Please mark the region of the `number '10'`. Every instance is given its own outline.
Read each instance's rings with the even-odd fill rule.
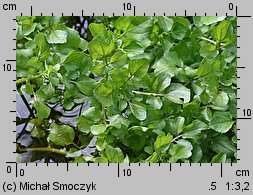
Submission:
[[[131,3],[123,3],[123,9],[126,10],[131,10]]]
[[[11,71],[12,67],[11,68],[11,64],[3,64],[3,70],[6,71]]]
[[[243,109],[243,115],[246,116],[251,116],[251,109]]]

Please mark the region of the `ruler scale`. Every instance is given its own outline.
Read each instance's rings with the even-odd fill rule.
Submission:
[[[0,2],[1,18],[1,69],[4,63],[8,71],[0,70],[1,87],[2,91],[1,100],[1,116],[2,127],[1,146],[2,152],[0,168],[1,172],[1,193],[35,194],[42,194],[46,192],[58,194],[81,194],[85,193],[102,194],[143,194],[172,193],[181,194],[185,193],[192,194],[253,194],[253,155],[252,150],[253,144],[251,140],[253,136],[251,115],[253,94],[251,89],[253,69],[251,63],[253,25],[252,12],[250,2],[233,0],[223,1],[216,0],[205,2],[200,0],[186,1],[166,1],[158,0],[154,2],[120,1],[115,0],[87,2],[80,0],[69,2],[65,1],[33,0],[20,1],[16,0]],[[123,16],[133,15],[142,16],[238,16],[237,33],[237,77],[238,81],[237,92],[237,141],[238,149],[237,163],[218,164],[212,163],[159,163],[155,164],[145,163],[129,163],[125,164],[105,163],[89,163],[83,164],[73,163],[16,163],[16,122],[15,118],[16,92],[16,70],[15,66],[16,60],[16,16],[43,16],[49,16]],[[251,112],[245,115],[245,111]]]

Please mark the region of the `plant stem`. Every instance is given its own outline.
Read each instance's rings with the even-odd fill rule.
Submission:
[[[18,149],[17,147],[17,152],[44,152],[53,153],[60,154],[65,156],[69,153],[66,151],[65,151],[53,148],[49,148],[45,147],[46,148],[22,148]]]
[[[73,142],[72,144],[78,149],[80,150],[80,147],[76,144]]]
[[[216,45],[216,42],[212,40],[205,37],[201,37],[201,39],[209,42],[215,45]]]
[[[16,81],[16,84],[18,84],[31,80],[35,79],[44,75],[44,72],[38,75],[33,76],[26,78],[22,78]]]
[[[213,40],[209,39],[205,37],[201,37],[200,39],[207,41],[215,45],[218,43]],[[219,44],[222,46],[224,46],[224,44],[222,43]]]
[[[146,95],[151,96],[151,95],[156,96],[164,96],[164,94],[159,94],[146,92],[138,91],[132,91],[133,93],[142,95]]]
[[[175,142],[175,141],[183,136],[183,134],[177,136],[170,142]]]
[[[106,117],[107,119],[106,114],[106,110],[104,106],[102,106],[103,118],[103,123],[106,125],[107,124]]]

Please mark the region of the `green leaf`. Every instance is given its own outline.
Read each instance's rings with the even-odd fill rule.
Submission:
[[[91,40],[88,45],[90,54],[92,58],[96,59],[100,59],[109,55],[113,51],[115,47],[113,42],[110,40],[103,38],[105,37],[100,36],[97,36]]]
[[[145,58],[141,58],[143,59],[136,59],[129,61],[129,70],[132,76],[135,76],[141,79],[141,78],[145,77],[149,67],[149,61]]]
[[[89,108],[85,110],[82,114],[82,116],[83,116],[87,119],[91,120],[95,122],[99,122],[103,117],[103,114],[101,110],[95,107],[89,107]]]
[[[213,151],[217,152],[215,153],[220,153],[224,152],[227,156],[228,157],[233,157],[236,153],[236,148],[232,141],[226,136],[224,135],[220,135],[216,136],[216,137],[212,139],[212,147]]]
[[[121,112],[126,108],[128,104],[127,105],[127,101],[120,99],[118,103],[118,108],[120,112],[121,110]]]
[[[96,157],[94,162],[97,163],[108,163],[108,159],[104,157]]]
[[[185,64],[189,65],[199,61],[199,56],[200,42],[195,39],[185,39],[181,41],[176,45],[174,47],[174,51],[176,51],[178,55],[178,56],[183,62]],[[184,36],[185,33],[184,32],[182,36]]]
[[[183,130],[185,119],[184,117],[179,116],[174,119],[170,119],[169,121],[169,125],[170,131],[173,135],[179,135]]]
[[[174,23],[172,29],[173,29],[172,32],[172,36],[173,38],[178,40],[182,40],[184,39],[191,28],[191,24],[187,18],[181,17],[173,17]]]
[[[99,24],[95,23],[91,23],[89,26],[89,29],[93,37],[98,36],[107,36],[107,31],[105,25],[101,23]]]
[[[118,115],[115,115],[111,117],[110,118],[110,125],[109,123],[108,128],[109,126],[114,127],[119,129],[120,128],[124,125],[124,126],[128,127],[130,125],[130,121],[129,121],[124,117],[122,115],[116,114]]]
[[[223,20],[223,21],[218,24],[218,25],[214,30],[214,38],[218,43],[222,42],[225,38],[228,32],[230,25],[231,24],[229,20]]]
[[[167,136],[163,135],[158,135],[154,144],[154,147],[156,151],[160,149],[160,148],[169,144],[170,144],[173,139],[173,136],[170,134],[166,135]]]
[[[190,90],[183,85],[182,84],[174,83],[172,84],[171,84],[168,91],[164,96],[164,97],[177,104],[181,104],[186,103],[190,101]]]
[[[212,25],[210,24],[216,23],[225,19],[227,17],[225,16],[196,16],[194,17],[193,18],[194,24],[197,26],[208,25]]]
[[[144,149],[144,151],[150,155],[152,155],[154,151],[153,152],[153,147],[151,146],[146,146]]]
[[[81,68],[85,68],[85,61],[87,57],[84,53],[79,51],[74,51],[74,50],[68,54],[65,59],[62,63],[65,69],[69,71],[73,71],[77,69],[83,67]]]
[[[180,140],[175,143],[177,144],[174,144],[170,147],[169,152],[170,156],[171,154],[170,161],[171,162],[176,162],[180,159],[183,159],[191,157],[192,153],[191,150],[192,152],[193,147],[191,143],[189,141],[185,140]]]
[[[93,90],[94,90],[97,84],[95,80],[90,78],[86,76],[81,76],[83,77],[79,77],[77,81],[75,83],[80,91],[85,95],[87,96],[91,96],[93,94]]]
[[[144,49],[143,46],[142,46],[139,44],[135,42],[132,42],[128,44],[122,46],[123,51],[128,54],[126,55],[130,58],[134,58],[136,56],[140,55],[144,53]]]
[[[132,149],[137,151],[143,148],[142,141],[141,137],[135,133],[132,133],[127,135],[121,140],[124,145]]]
[[[158,20],[158,24],[161,29],[166,32],[170,31],[172,27],[173,23],[173,20],[172,19],[168,17],[159,16],[155,18],[159,19]]]
[[[132,22],[135,18],[134,16],[129,16],[131,17],[120,17],[116,20],[114,25],[116,29],[124,31],[128,30],[134,27],[134,23],[133,25]]]
[[[85,40],[81,38],[80,41],[79,47],[82,51],[86,51],[88,48],[88,42]]]
[[[73,104],[75,103],[70,100],[66,100],[68,101],[64,101],[63,105],[64,109],[69,110],[71,110],[75,104]]]
[[[212,107],[213,109],[218,110],[224,110],[224,112],[227,108],[228,102],[229,102],[229,98],[227,94],[227,93],[222,91],[222,92],[219,93],[217,97],[216,97],[214,101],[214,105]]]
[[[154,66],[155,70],[154,71],[155,75],[159,76],[160,75],[166,73],[168,74],[172,77],[176,76],[178,73],[178,69],[174,64],[169,61],[164,57],[162,57]]]
[[[115,64],[113,63],[117,63],[124,62],[127,58],[127,54],[122,52],[123,51],[118,51],[116,52],[112,55],[112,56],[110,60],[110,63]]]
[[[225,163],[226,161],[226,153],[222,152],[218,154],[217,154],[212,158],[211,163]]]
[[[47,44],[46,39],[44,34],[42,33],[38,33],[35,38],[35,41],[38,48],[42,53],[47,47],[46,48]]]
[[[209,129],[208,123],[207,125],[205,122],[201,121],[198,119],[197,119],[192,122],[192,123],[185,127],[183,131],[186,132],[200,131]]]
[[[169,51],[164,53],[164,58],[169,62],[174,65],[178,66],[179,67],[183,67],[184,64],[182,60],[179,58],[177,53],[173,51]]]
[[[62,44],[67,42],[67,32],[62,30],[52,30],[46,38],[48,42],[48,43],[53,44]]]
[[[216,46],[211,44],[206,44],[202,46],[199,52],[200,52],[200,55],[205,58],[211,59],[216,57],[219,53],[216,49]]]
[[[57,44],[53,45],[54,49],[58,52],[64,55],[68,55],[72,50],[77,50],[80,45],[81,41],[79,34],[76,30],[66,27],[62,30],[67,33],[67,41],[65,43],[61,44]]]
[[[27,63],[32,56],[33,54],[33,50],[31,49],[17,49],[16,54],[16,59],[17,73],[17,77],[28,77],[29,75],[26,69],[28,68],[28,63]]]
[[[153,107],[155,109],[161,109],[161,108],[163,104],[162,99],[160,97],[156,97],[152,96],[151,97],[150,96],[148,100],[147,98],[147,102],[145,103],[147,103]]]
[[[113,88],[112,87],[112,83],[101,83],[94,89],[93,93],[95,98],[103,105],[108,107],[113,105],[112,92]]]
[[[78,130],[84,133],[89,133],[90,131],[90,127],[95,124],[94,123],[92,120],[85,118],[87,117],[79,116],[81,117],[77,117],[76,122],[77,122]]]
[[[163,91],[169,86],[171,82],[171,78],[170,74],[169,74],[165,72],[163,73],[161,73],[157,78],[153,85],[154,90],[155,89],[158,89],[158,91]]]
[[[216,111],[213,116],[210,122],[210,128],[220,133],[225,133],[230,130],[234,122],[233,120],[232,122],[232,115],[228,112],[222,112]]]
[[[204,76],[208,74],[212,71],[211,64],[205,61],[203,61],[199,66],[196,73],[198,76],[199,77],[200,77]]]
[[[127,81],[129,76],[129,70],[126,68],[119,68],[112,70],[110,74],[111,77],[114,82],[115,86],[116,84],[118,88],[119,88],[126,84]]]
[[[26,85],[22,85],[21,88],[21,90],[27,94],[28,94],[32,95],[34,92],[33,86],[29,83],[26,83]]]
[[[31,34],[36,29],[37,23],[31,24],[29,23],[31,22],[24,22],[22,25],[22,32],[23,36],[27,36]]]
[[[141,120],[141,121],[146,119],[147,115],[146,110],[146,106],[143,104],[139,102],[133,100],[132,102],[129,102],[129,105],[132,113],[137,119]]]
[[[114,163],[120,163],[124,161],[124,156],[120,148],[117,147],[115,148],[109,145],[106,145],[105,149],[105,153],[106,157],[107,158],[109,162]]]
[[[194,144],[193,147],[192,154],[191,158],[193,163],[195,163],[200,162],[203,156],[203,152],[202,149],[198,144]]]
[[[48,83],[50,84],[40,86],[39,90],[37,90],[36,95],[42,100],[50,100],[53,96],[55,93],[55,89],[51,83]]]
[[[36,114],[38,118],[43,119],[48,118],[51,112],[51,110],[41,99],[37,98],[36,100],[32,99],[31,102],[32,106],[36,109]]]
[[[55,144],[55,145],[62,146],[67,145],[72,143],[75,137],[75,133],[72,127],[71,127],[67,125],[57,125],[56,123],[52,123],[49,128],[49,140]]]
[[[99,135],[105,132],[106,130],[106,125],[104,124],[100,124],[98,125],[94,125],[90,127],[90,130],[93,135]]]

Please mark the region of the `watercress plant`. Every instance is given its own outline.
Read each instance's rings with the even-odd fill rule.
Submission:
[[[68,17],[25,17],[17,17],[17,48],[16,52],[17,70],[17,89],[20,94],[29,94],[31,98],[32,111],[34,116],[28,123],[32,127],[25,130],[25,134],[30,134],[34,142],[29,146],[24,146],[21,141],[17,146],[17,153],[30,151],[43,154],[47,153],[54,162],[109,162],[113,163],[132,162],[214,162],[236,162],[236,120],[237,114],[236,91],[237,87],[236,70],[237,49],[236,38],[236,17],[215,16],[173,17],[153,16],[93,17],[90,23],[86,24],[85,33],[80,34],[74,29],[67,26]],[[64,124],[55,117],[55,110],[53,105],[61,105],[66,110],[73,110],[77,105],[81,105],[80,113],[73,124]],[[91,154],[84,153],[92,142],[96,147]],[[37,155],[28,161],[34,161],[40,159],[42,155]]]

